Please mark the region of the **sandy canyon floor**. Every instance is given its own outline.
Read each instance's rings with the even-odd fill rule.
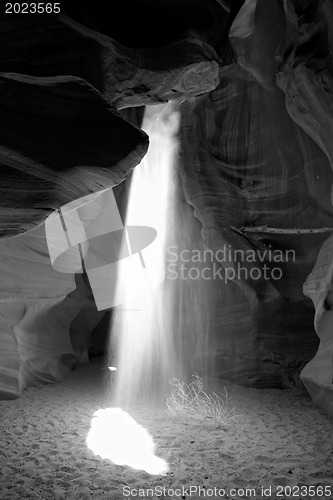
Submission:
[[[63,383],[27,389],[20,399],[0,402],[0,500],[108,500],[130,498],[152,498],[161,500],[171,498],[278,499],[333,499],[333,421],[312,405],[310,397],[306,395],[297,396],[288,390],[268,390],[250,389],[227,383],[227,392],[239,417],[224,429],[215,429],[209,420],[200,422],[167,415],[165,404],[134,407],[129,414],[151,434],[156,446],[156,455],[168,462],[169,472],[164,475],[151,475],[146,472],[115,464],[94,454],[85,444],[93,414],[97,409],[106,407],[104,384],[105,372],[97,360],[89,365],[77,368]]]

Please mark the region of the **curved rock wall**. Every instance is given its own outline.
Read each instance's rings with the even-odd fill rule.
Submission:
[[[194,96],[215,88],[218,83],[218,57],[214,49],[197,35],[183,35],[180,40],[159,48],[129,49],[105,35],[84,26],[65,16],[24,16],[6,16],[0,22],[0,41],[2,48],[0,56],[0,105],[2,116],[0,128],[1,196],[0,219],[0,236],[18,234],[32,227],[36,220],[38,224],[54,210],[75,199],[96,191],[117,185],[128,176],[147,151],[148,141],[146,134],[122,118],[116,109],[162,102],[172,99]]]
[[[332,2],[309,1],[305,6],[300,2],[285,2],[284,6],[287,22],[287,41],[280,59],[280,70],[278,74],[278,84],[284,90],[286,97],[286,107],[291,117],[316,143],[325,154],[329,162],[330,168],[333,169],[333,151],[332,144],[333,122],[333,60],[332,56],[333,44],[333,11]],[[304,285],[304,293],[312,299],[315,309],[314,326],[319,339],[319,347],[314,357],[301,372],[301,378],[316,404],[333,416],[332,380],[333,361],[332,354],[332,271],[333,251],[331,231],[330,237],[322,245],[315,264]],[[322,163],[315,162],[307,177],[313,186],[318,185],[318,192],[323,192],[325,183],[327,192],[331,193],[330,200],[324,206],[332,221],[333,186],[331,176],[327,174],[323,176],[320,170]]]
[[[315,403],[333,416],[333,337],[332,337],[333,325],[333,236],[330,236],[325,242],[320,251],[314,267],[311,273],[308,277],[304,285],[304,293],[312,299],[315,309],[315,319],[314,321],[315,329],[320,341],[319,348],[314,357],[305,367],[301,373],[301,378],[312,398]]]
[[[181,38],[159,48],[131,49],[92,29],[87,28],[65,16],[15,16],[0,19],[0,108],[2,117],[0,127],[0,177],[1,181],[0,224],[0,237],[18,235],[17,237],[0,241],[1,269],[0,298],[1,346],[0,365],[0,397],[15,397],[30,383],[58,381],[79,362],[87,361],[90,335],[104,314],[97,312],[89,287],[80,274],[76,276],[57,273],[52,269],[48,253],[43,222],[50,213],[73,200],[120,184],[140,161],[148,149],[148,136],[116,109],[197,95],[215,88],[218,82],[218,56],[212,47],[196,34],[182,34]]]
[[[78,363],[87,360],[90,334],[94,327],[103,318],[103,313],[98,313],[90,293],[81,276],[77,276],[75,284],[73,275],[58,273],[52,269],[46,242],[44,225],[20,236],[0,241],[0,265],[1,269],[0,302],[1,338],[0,371],[0,398],[16,397],[29,385],[42,382],[52,382],[60,380]],[[82,315],[89,314],[90,321],[88,324]]]
[[[218,298],[210,333],[215,340],[217,373],[243,384],[275,386],[281,385],[282,374],[298,370],[315,354],[318,344],[313,325],[313,308],[310,301],[304,297],[302,287],[315,262],[319,249],[330,233],[333,212],[331,201],[332,172],[327,154],[329,127],[325,130],[327,146],[326,151],[314,133],[297,121],[291,112],[285,95],[276,82],[279,65],[276,55],[286,38],[288,17],[280,2],[263,0],[257,3],[254,27],[244,39],[235,36],[232,40],[239,62],[231,67],[220,69],[220,85],[207,96],[181,104],[182,176],[186,200],[194,207],[194,212],[202,224],[202,234],[205,246],[217,255],[221,249],[242,250],[235,258],[226,256],[223,265],[234,279],[212,283]],[[307,115],[310,123],[313,116],[314,128],[325,129],[326,119],[332,121],[328,105],[322,116],[319,108]],[[309,101],[322,100],[323,109],[329,95],[323,81],[319,87],[312,86]],[[267,249],[281,252],[283,258],[275,263],[268,258]],[[268,265],[268,280],[256,271]],[[250,252],[255,252],[255,258],[245,262],[241,258]],[[276,266],[281,271],[274,276],[270,274]],[[238,274],[239,265],[245,269]]]
[[[0,221],[0,236],[19,234],[41,222],[55,209],[79,197],[117,184],[123,180],[142,158],[148,148],[148,137],[141,131],[135,128],[116,114],[103,97],[90,85],[81,79],[72,77],[56,77],[43,80],[16,74],[0,75],[0,105],[2,116],[0,127],[0,174],[1,182]]]

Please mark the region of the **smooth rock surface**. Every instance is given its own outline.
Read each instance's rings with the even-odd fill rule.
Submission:
[[[320,251],[314,267],[307,279],[304,285],[304,293],[312,299],[315,309],[315,317],[314,321],[315,329],[320,341],[319,347],[314,357],[305,367],[301,373],[302,380],[316,405],[317,405],[327,412],[333,415],[333,339],[332,335],[333,327],[333,262],[332,258],[333,250],[333,235],[325,242]]]
[[[99,92],[85,81],[77,77],[65,77],[39,78],[10,73],[0,75],[0,104],[2,116],[0,127],[0,169],[1,189],[0,214],[0,236],[19,234],[41,222],[54,210],[69,202],[88,194],[120,183],[140,161],[148,148],[148,138],[145,133],[131,125],[118,114],[114,110]]]
[[[41,226],[18,237],[0,240],[0,265],[2,278],[0,288],[1,355],[0,360],[0,395],[2,399],[17,397],[27,386],[42,383],[49,383],[62,380],[64,376],[78,364],[88,361],[89,339],[94,328],[105,315],[97,311],[91,292],[80,275],[66,274],[53,271],[48,253],[44,227]]]
[[[333,213],[331,199],[332,173],[327,152],[313,133],[291,114],[284,94],[275,81],[280,65],[274,56],[285,40],[286,14],[277,1],[258,1],[255,17],[255,26],[245,38],[234,36],[232,42],[238,58],[238,64],[221,69],[219,86],[207,96],[181,104],[182,124],[181,130],[182,150],[181,172],[186,200],[194,207],[194,213],[202,225],[202,234],[205,246],[216,254],[223,249],[239,251],[236,258],[227,252],[222,265],[234,279],[219,279],[215,284],[215,310],[211,313],[210,334],[215,340],[215,364],[221,375],[245,384],[281,385],[281,377],[284,372],[297,371],[315,354],[318,344],[313,325],[313,310],[310,302],[303,297],[303,284],[315,263],[320,247],[330,234]],[[323,141],[328,144],[329,127],[324,126],[330,115],[330,102],[325,106],[325,99],[331,99],[324,82],[318,79],[318,87],[309,85],[316,97],[308,96],[309,102],[322,101],[323,115],[318,106],[306,115],[318,130],[323,129]],[[283,258],[275,261],[270,258],[269,250],[282,252]],[[312,50],[310,45],[303,59],[311,58]],[[268,279],[264,276],[263,265],[268,265]],[[255,253],[255,259],[245,258],[250,251]]]

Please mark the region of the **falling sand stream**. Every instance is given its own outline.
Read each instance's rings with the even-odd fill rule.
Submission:
[[[142,128],[149,134],[150,146],[146,156],[133,172],[125,222],[123,246],[117,266],[116,304],[121,304],[113,309],[109,351],[109,376],[106,392],[106,408],[95,411],[87,439],[87,445],[94,453],[119,465],[127,465],[135,469],[142,469],[152,474],[165,474],[169,466],[162,458],[155,455],[155,444],[147,429],[132,419],[138,408],[148,408],[152,412],[156,412],[158,408],[166,410],[165,397],[170,390],[170,380],[187,380],[193,372],[193,360],[197,361],[198,372],[203,366],[203,353],[207,352],[208,306],[209,296],[201,280],[183,280],[178,273],[181,264],[177,253],[201,245],[200,225],[194,217],[192,208],[185,202],[180,180],[178,165],[178,142],[177,135],[180,114],[176,110],[173,103],[146,109]],[[146,237],[152,230],[154,235],[153,241]]]
[[[179,116],[172,103],[165,105],[146,108],[142,128],[149,134],[150,144],[148,152],[141,163],[134,170],[132,178],[125,227],[151,227],[157,231],[156,239],[148,256],[142,253],[138,262],[138,274],[142,271],[141,266],[147,267],[151,274],[146,277],[150,285],[141,288],[139,295],[133,294],[133,290],[141,276],[122,268],[118,272],[117,288],[125,289],[126,302],[115,308],[112,325],[110,352],[110,362],[117,370],[110,373],[112,401],[115,406],[127,407],[140,400],[165,393],[170,379],[176,376],[182,376],[182,354],[179,339],[174,333],[172,309],[173,305],[166,282],[163,278],[166,271],[166,254],[175,220],[175,165],[178,151],[177,132],[179,125]],[[155,286],[152,275],[161,277]]]

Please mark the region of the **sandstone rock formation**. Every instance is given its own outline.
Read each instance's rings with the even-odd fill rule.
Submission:
[[[314,357],[305,367],[301,373],[301,377],[314,402],[319,406],[332,415],[333,413],[333,351],[332,338],[333,304],[333,291],[332,287],[333,275],[333,267],[332,252],[333,238],[331,235],[323,245],[320,251],[315,265],[311,273],[308,277],[304,285],[304,293],[311,298],[315,307],[315,317],[314,324],[316,332],[320,340],[319,348]]]
[[[58,273],[52,269],[46,242],[44,225],[39,227],[21,236],[0,241],[1,267],[0,303],[1,329],[0,394],[1,398],[17,397],[25,387],[32,384],[58,381],[88,355],[88,342],[92,330],[103,317],[103,313],[98,313],[91,297],[91,293],[83,281],[81,275],[77,275],[75,284],[74,275]],[[89,324],[85,317],[89,313]]]
[[[1,397],[15,397],[29,384],[59,380],[78,363],[87,361],[90,334],[104,315],[96,310],[89,285],[81,275],[60,274],[52,269],[42,222],[50,213],[76,199],[121,184],[143,157],[148,147],[148,136],[126,118],[126,113],[116,111],[122,108],[191,97],[213,89],[218,83],[218,56],[210,44],[195,34],[185,34],[157,50],[153,48],[131,48],[124,46],[102,33],[86,27],[65,15],[16,16],[2,16],[0,22],[0,105],[2,116],[0,128],[1,197],[0,208],[0,236],[20,236],[0,242],[2,275],[0,302],[2,323],[1,338],[0,387]]]
[[[35,78],[25,75],[9,73],[0,75],[0,82],[2,89],[0,100],[2,115],[0,134],[1,187],[0,236],[19,234],[41,222],[54,210],[75,199],[95,191],[118,184],[140,160],[147,150],[148,140],[147,135],[132,126],[115,113],[106,100],[88,83],[77,77],[65,77]]]
[[[309,6],[308,17],[300,17],[309,32],[315,36],[319,32],[324,40],[319,58],[314,41],[303,47],[297,38],[290,40],[286,28],[290,22],[289,10],[294,4],[286,1],[284,11],[280,3],[273,1],[257,1],[254,24],[244,10],[243,29],[235,30],[232,43],[237,56],[237,64],[221,69],[219,87],[202,98],[183,103],[181,109],[183,118],[181,135],[183,152],[181,170],[186,200],[194,207],[194,213],[201,222],[204,245],[217,253],[222,249],[241,250],[237,255],[225,253],[224,267],[230,268],[228,283],[212,284],[215,308],[211,313],[212,331],[216,373],[246,385],[280,386],[283,373],[299,370],[315,353],[318,342],[313,330],[313,315],[311,303],[304,298],[302,287],[316,260],[317,253],[333,227],[331,194],[332,178],[330,148],[331,107],[333,102],[327,82],[332,80],[327,32],[322,10],[314,18]],[[280,262],[269,259],[268,249],[281,252],[284,256]],[[265,279],[262,265],[267,265],[271,274],[277,266],[280,272]],[[295,47],[302,52],[302,59],[290,62]],[[319,67],[311,68],[314,56],[323,64],[323,76]],[[284,57],[276,58],[286,44],[286,38],[290,44]],[[246,259],[248,252],[255,252],[256,259]],[[303,2],[297,2],[300,16]]]
[[[0,21],[0,38],[3,49],[0,54],[2,126],[0,131],[2,191],[1,234],[16,234],[29,228],[35,219],[42,220],[54,209],[88,193],[119,184],[139,162],[147,150],[148,140],[145,134],[122,119],[115,109],[192,96],[212,89],[218,84],[218,71],[217,56],[213,48],[193,35],[158,50],[126,48],[104,35],[89,29],[64,16],[14,16]],[[11,207],[13,198],[16,203]]]

